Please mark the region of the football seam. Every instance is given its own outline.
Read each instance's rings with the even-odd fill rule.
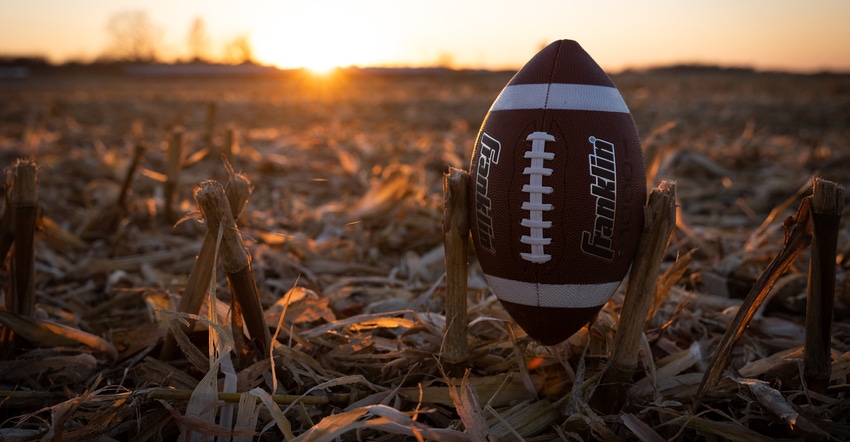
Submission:
[[[559,42],[557,47],[552,66],[549,73],[548,78],[547,84],[551,85],[553,83],[555,76],[555,72],[557,68],[558,64],[558,60],[562,46],[563,46],[562,42]],[[543,109],[543,114],[545,117],[545,109],[548,109],[549,95],[552,88],[547,88]],[[545,118],[544,121],[545,124]]]

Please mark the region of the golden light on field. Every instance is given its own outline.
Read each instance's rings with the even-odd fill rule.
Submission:
[[[252,37],[257,57],[261,62],[275,65],[282,68],[306,68],[317,73],[325,73],[337,67],[360,66],[369,66],[385,63],[389,53],[388,41],[391,36],[381,35],[373,17],[361,14],[350,4],[346,2],[323,3],[307,3],[300,9],[287,9],[271,15],[277,18],[257,25]]]

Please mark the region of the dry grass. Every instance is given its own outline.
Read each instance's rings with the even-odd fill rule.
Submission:
[[[468,285],[469,373],[457,378],[446,376],[440,363],[445,325],[442,178],[449,167],[465,168],[479,122],[509,75],[477,73],[396,77],[341,76],[330,82],[303,77],[202,80],[91,78],[55,78],[0,84],[0,165],[28,156],[37,161],[39,217],[34,245],[36,314],[32,317],[1,313],[0,322],[15,332],[14,346],[5,344],[0,362],[0,433],[4,440],[174,440],[251,439],[342,440],[663,440],[667,439],[764,440],[780,437],[850,440],[850,321],[850,235],[845,220],[839,231],[831,381],[825,393],[810,392],[802,378],[808,248],[792,261],[729,355],[729,370],[694,403],[694,397],[714,351],[746,295],[784,243],[783,219],[793,214],[815,175],[846,185],[850,180],[850,81],[848,77],[665,72],[615,77],[644,137],[652,187],[665,178],[677,181],[678,219],[657,280],[660,293],[642,335],[639,367],[622,412],[601,416],[587,404],[612,351],[623,300],[623,286],[593,324],[559,346],[541,347],[514,326],[486,286],[472,256]],[[198,210],[192,188],[211,178],[226,184],[228,173],[215,153],[228,150],[228,132],[238,134],[231,162],[254,186],[237,222],[273,342],[268,359],[247,340],[253,335],[230,314],[232,288],[223,268],[211,272],[209,289],[197,316],[175,313],[206,234],[206,225],[192,218],[175,226],[168,218],[167,199],[178,217]],[[167,140],[176,128],[182,130],[184,153],[172,197]],[[14,295],[9,254],[2,272],[4,300]],[[179,348],[175,358],[161,356],[162,343],[170,329]],[[208,115],[215,108],[211,137]]]

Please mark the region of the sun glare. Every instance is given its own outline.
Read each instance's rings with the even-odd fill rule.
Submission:
[[[263,62],[273,64],[282,68],[305,68],[315,73],[326,73],[338,67],[375,65],[385,61],[388,54],[384,38],[376,32],[376,27],[372,25],[374,17],[364,16],[353,9],[348,2],[324,2],[320,4],[307,3],[298,8],[275,10],[263,24],[258,24],[252,38],[257,58]]]

